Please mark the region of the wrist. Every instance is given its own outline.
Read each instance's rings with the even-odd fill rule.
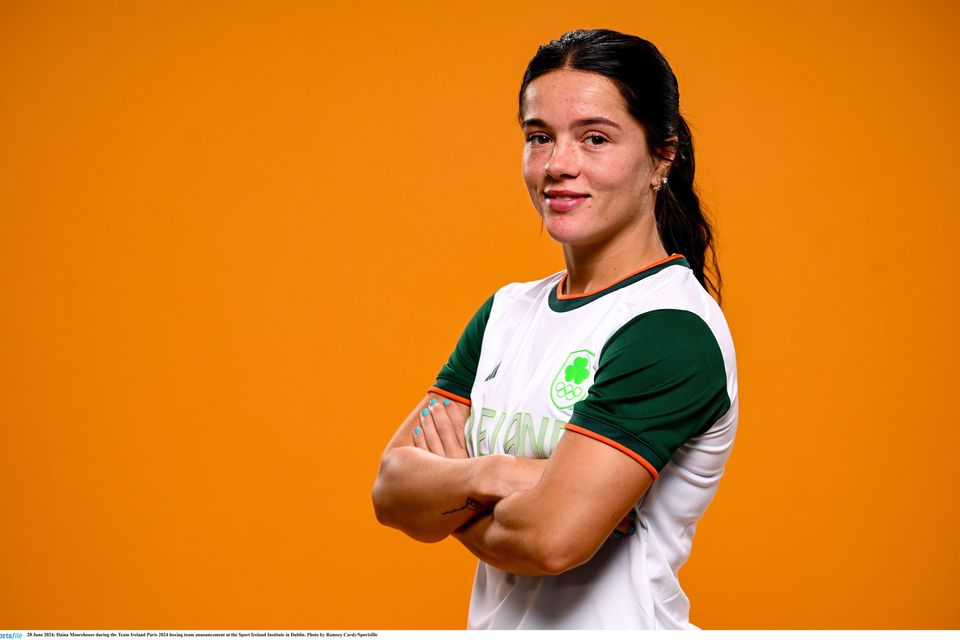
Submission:
[[[488,498],[496,501],[510,496],[518,492],[532,489],[538,484],[547,463],[547,459],[534,459],[504,454],[491,454],[478,459],[481,463],[478,467],[478,487]]]
[[[505,472],[504,466],[510,456],[499,454],[492,454],[484,456],[475,459],[473,486],[477,497],[486,503],[495,502],[509,494],[507,484],[504,480]]]

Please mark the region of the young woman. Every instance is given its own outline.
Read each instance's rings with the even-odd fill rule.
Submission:
[[[733,442],[737,420],[737,380],[733,343],[722,312],[706,287],[721,297],[712,234],[693,189],[694,161],[690,132],[680,113],[676,78],[658,50],[648,41],[608,30],[573,31],[540,48],[526,70],[519,92],[519,115],[524,135],[523,173],[530,197],[550,236],[562,246],[566,269],[542,280],[504,285],[478,309],[431,389],[397,431],[384,452],[373,495],[378,520],[424,542],[454,536],[479,559],[467,624],[471,628],[691,628],[688,602],[676,574],[689,555],[695,527],[715,493]],[[717,284],[703,272],[709,250]]]

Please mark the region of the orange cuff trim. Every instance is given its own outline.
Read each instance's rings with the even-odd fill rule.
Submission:
[[[445,390],[439,388],[432,385],[428,390],[428,392],[432,392],[437,394],[462,403],[471,406],[471,400]]]
[[[608,445],[626,454],[638,462],[652,475],[655,481],[659,476],[658,472],[648,461],[638,454],[625,446],[611,439],[579,426],[568,423],[565,428],[596,440]]]

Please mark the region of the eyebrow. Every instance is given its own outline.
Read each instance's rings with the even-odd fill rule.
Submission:
[[[607,125],[619,129],[620,127],[618,124],[608,119],[600,117],[594,117],[592,118],[586,118],[578,120],[573,123],[574,127],[581,127],[595,125]],[[546,122],[538,118],[525,119],[521,124],[522,128],[533,127],[537,127],[548,128]]]

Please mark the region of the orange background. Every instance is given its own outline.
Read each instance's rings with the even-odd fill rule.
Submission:
[[[523,69],[538,45],[572,28],[604,26],[648,37],[667,55],[680,81],[682,106],[694,131],[700,190],[717,222],[727,315],[737,345],[741,396],[740,434],[719,493],[699,528],[692,557],[681,573],[695,623],[706,628],[957,628],[960,595],[957,367],[959,359],[952,250],[960,231],[957,200],[958,8],[947,2],[821,2],[543,3],[201,2],[4,2],[0,12],[0,628],[462,628],[475,561],[453,541],[424,546],[376,523],[369,498],[381,448],[431,382],[473,310],[500,284],[542,277],[563,267],[559,250],[541,229],[522,185],[515,95]]]

